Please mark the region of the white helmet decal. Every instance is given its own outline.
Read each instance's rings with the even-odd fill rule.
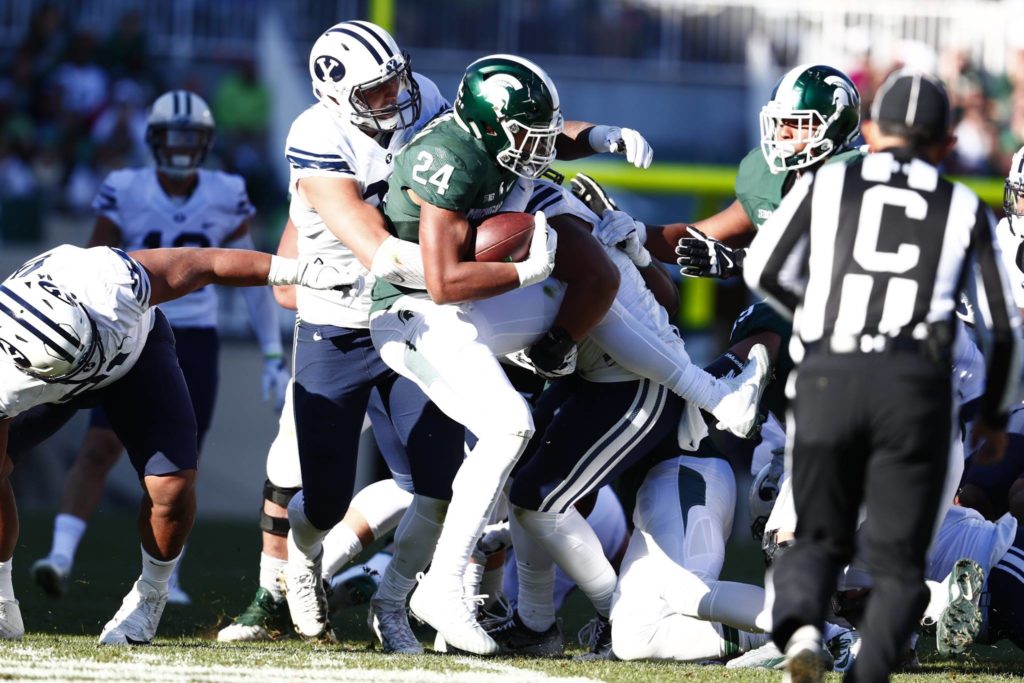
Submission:
[[[501,115],[508,106],[510,99],[509,90],[521,90],[523,86],[522,82],[510,74],[498,73],[481,82],[482,95],[492,106],[496,114]]]

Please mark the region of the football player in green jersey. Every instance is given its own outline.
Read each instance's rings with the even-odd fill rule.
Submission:
[[[762,109],[760,115],[761,144],[746,155],[740,164],[735,183],[736,199],[725,210],[693,224],[678,223],[661,226],[639,224],[634,238],[643,242],[654,257],[666,262],[678,261],[683,275],[724,278],[737,274],[742,264],[742,251],[736,250],[747,245],[758,228],[770,217],[799,175],[824,163],[845,162],[857,158],[862,152],[850,146],[859,134],[860,96],[852,80],[841,71],[827,65],[802,65],[789,70],[775,86],[770,100]],[[573,179],[574,193],[589,204],[600,203],[599,191],[585,175]],[[623,240],[635,228],[622,220]]]
[[[556,88],[544,71],[531,61],[509,55],[493,55],[471,63],[462,79],[453,111],[434,120],[396,157],[383,210],[390,230],[398,239],[420,243],[426,292],[377,280],[370,331],[383,360],[400,374],[416,382],[443,411],[467,427],[478,439],[452,483],[452,497],[429,570],[412,597],[411,611],[438,630],[450,647],[478,654],[495,654],[499,646],[478,624],[470,607],[463,600],[462,578],[471,553],[510,470],[526,446],[534,429],[529,407],[509,383],[495,357],[527,348],[535,365],[542,371],[572,370],[576,343],[606,315],[618,286],[618,271],[592,237],[563,230],[557,240],[587,264],[570,278],[565,258],[555,265],[555,234],[549,231],[542,212],[538,212],[529,256],[521,263],[479,263],[472,260],[472,224],[498,211],[524,210],[531,195],[530,183],[547,169],[554,157],[574,158],[598,151],[624,151],[636,166],[649,165],[651,148],[632,130],[563,122]],[[554,270],[561,280],[548,279]]]

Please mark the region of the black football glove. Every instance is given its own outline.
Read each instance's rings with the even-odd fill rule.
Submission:
[[[599,217],[603,216],[606,210],[618,210],[616,202],[611,198],[595,180],[582,173],[577,173],[571,181],[571,191],[574,196],[581,201],[595,214]]]
[[[692,277],[708,277],[724,279],[741,274],[746,249],[733,249],[712,238],[707,237],[704,233],[692,226],[686,226],[690,237],[680,238],[675,250],[681,275]]]
[[[548,379],[552,379],[572,374],[575,370],[577,355],[577,346],[567,332],[559,327],[553,327],[540,339],[525,351],[525,354],[534,367],[537,374]]]

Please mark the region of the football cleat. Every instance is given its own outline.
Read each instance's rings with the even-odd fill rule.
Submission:
[[[955,563],[953,570],[945,582],[948,592],[948,601],[937,622],[936,642],[939,653],[946,657],[963,653],[974,641],[981,627],[982,618],[979,603],[985,578],[980,565],[970,558],[962,558]]]
[[[140,577],[123,600],[121,607],[114,616],[104,627],[99,638],[99,644],[120,646],[149,644],[154,637],[169,594],[161,591]]]
[[[410,655],[423,654],[423,647],[413,632],[409,622],[408,612],[404,604],[397,604],[373,598],[370,602],[367,620],[370,630],[375,634],[385,653],[394,654],[406,654]]]
[[[590,649],[589,652],[572,658],[577,661],[615,660],[612,650],[611,627],[609,619],[598,615],[589,621],[580,631],[578,635],[579,644]]]
[[[60,597],[67,593],[72,565],[70,560],[62,555],[51,555],[36,561],[31,568],[31,572],[34,582],[50,597]]]
[[[785,661],[785,673],[783,677],[783,683],[820,683],[824,681],[826,670],[829,664],[827,657],[822,648],[820,631],[812,626],[802,626],[792,635],[786,648]]]
[[[476,599],[466,600],[461,577],[457,577],[446,586],[443,579],[435,579],[429,574],[419,576],[419,584],[410,599],[410,610],[414,616],[434,628],[443,639],[447,647],[478,655],[493,655],[499,653],[499,646],[477,621],[475,610],[469,607]]]
[[[296,632],[302,637],[310,639],[333,638],[333,632],[329,627],[327,612],[327,599],[326,590],[321,575],[321,566],[323,550],[311,565],[302,559],[290,560],[277,578],[286,596],[290,616]]]
[[[781,669],[785,662],[785,656],[770,639],[766,644],[745,653],[728,661],[725,666],[729,668],[756,668]]]
[[[259,586],[252,601],[244,611],[234,619],[233,623],[220,630],[216,639],[221,642],[267,641],[273,640],[289,632],[291,625],[286,600],[277,601],[267,589]]]
[[[550,657],[560,656],[564,654],[564,644],[562,634],[557,622],[543,632],[537,632],[527,627],[521,620],[518,613],[514,612],[503,623],[488,630],[492,638],[499,644],[503,655]]]
[[[755,344],[748,353],[748,361],[741,373],[734,377],[717,379],[728,387],[729,391],[710,411],[718,421],[718,428],[729,432],[741,438],[750,438],[758,429],[760,420],[759,407],[760,399],[771,377],[771,366],[766,347],[761,344]]]
[[[19,640],[24,636],[25,630],[18,600],[0,600],[0,640]]]

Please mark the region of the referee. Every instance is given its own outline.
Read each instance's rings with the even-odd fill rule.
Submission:
[[[1003,454],[1008,407],[1016,390],[1019,365],[1018,320],[996,244],[992,212],[971,191],[940,176],[936,167],[952,148],[949,101],[941,82],[927,75],[897,71],[881,86],[863,131],[871,153],[847,165],[833,164],[801,177],[751,244],[745,263],[745,281],[794,321],[795,359],[801,356],[789,420],[789,450],[797,523],[795,544],[776,561],[772,640],[787,656],[787,680],[818,681],[825,675],[820,639],[828,599],[835,587],[838,570],[852,559],[859,507],[863,501],[868,511],[861,535],[874,584],[862,623],[862,645],[848,681],[886,681],[928,601],[923,575],[926,552],[935,526],[954,428],[950,353],[955,331],[953,314],[962,291],[974,306],[987,362],[987,386],[972,439],[986,441],[981,457],[995,460]]]

